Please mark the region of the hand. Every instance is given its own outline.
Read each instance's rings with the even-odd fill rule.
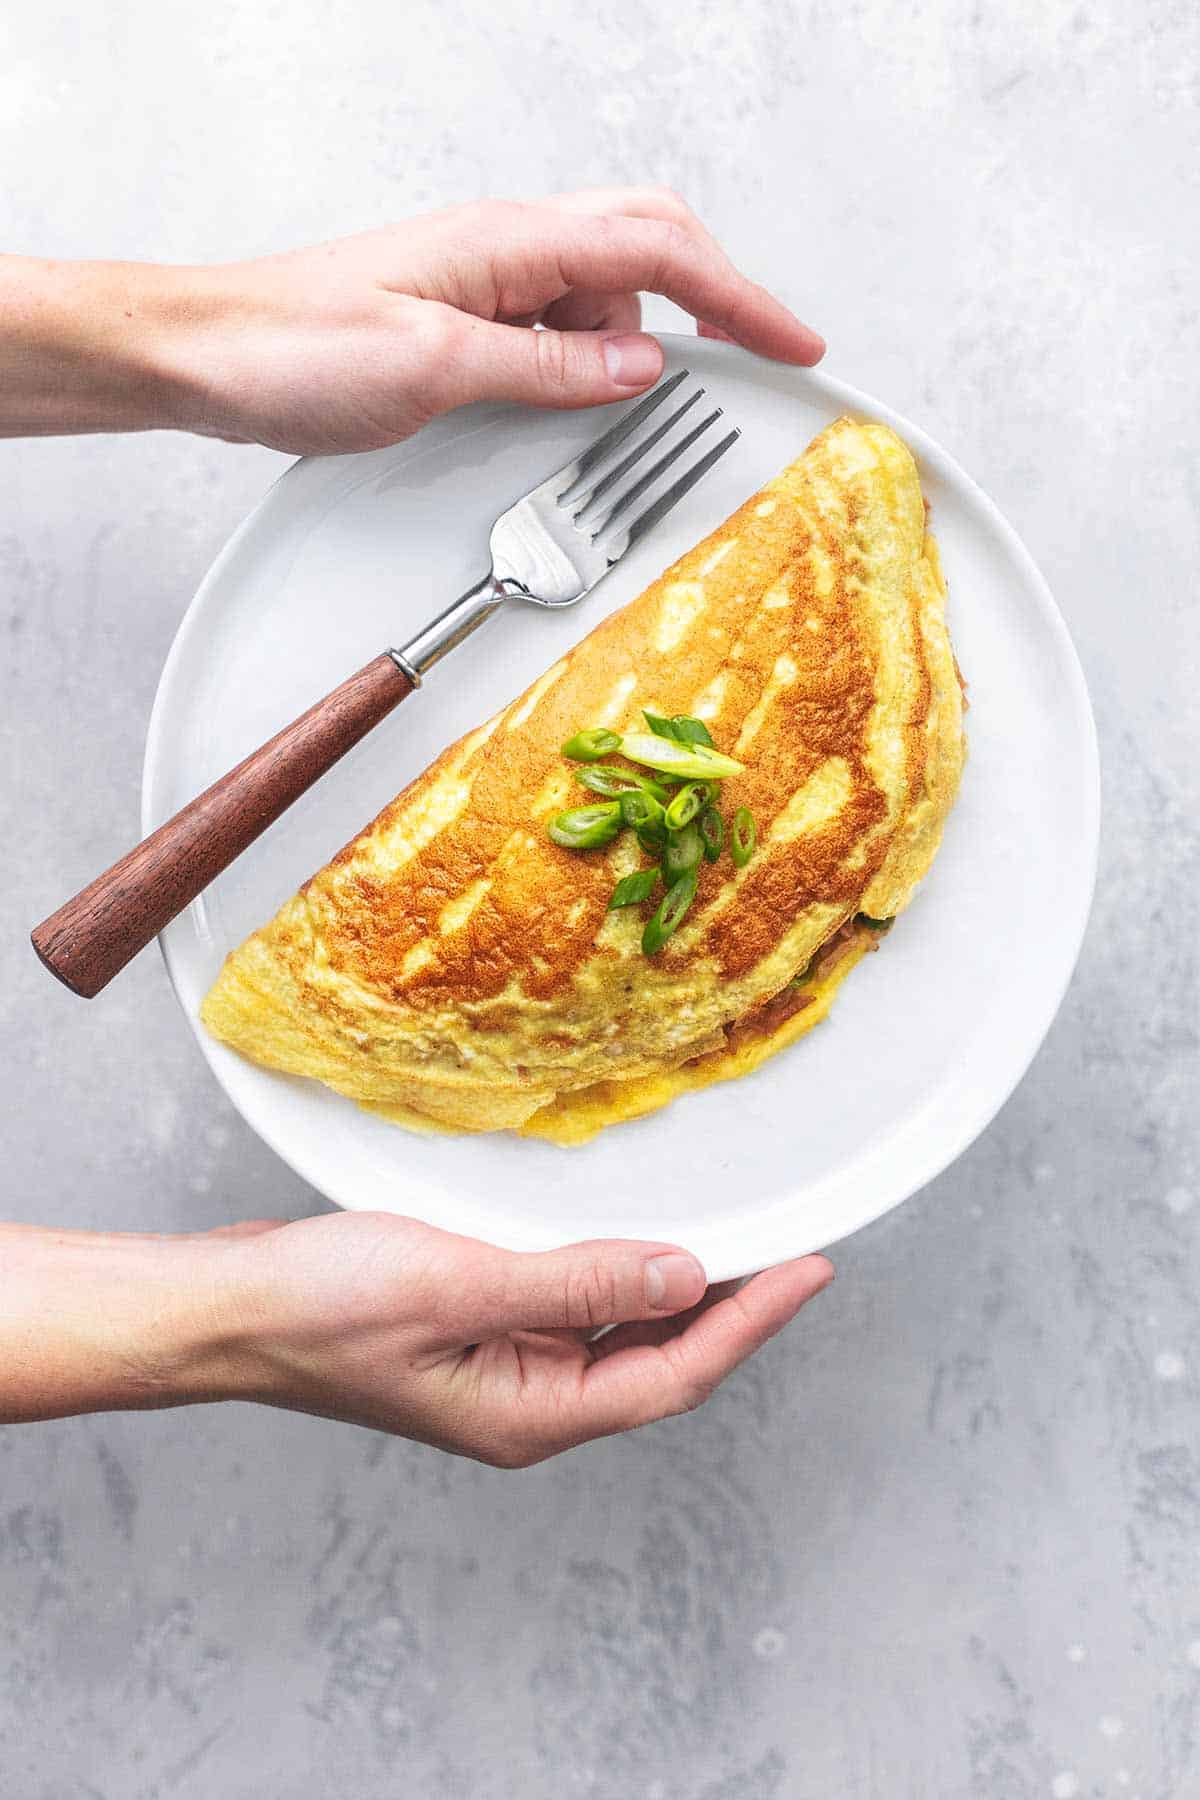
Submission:
[[[198,294],[212,294],[211,324],[196,331],[186,352],[207,428],[300,453],[372,449],[405,438],[446,410],[474,400],[507,400],[548,407],[579,407],[628,398],[659,379],[662,348],[640,331],[639,289],[665,294],[705,323],[704,329],[781,360],[811,365],[823,354],[824,343],[762,289],[739,274],[682,200],[660,188],[563,195],[532,205],[487,200],[313,248],[216,271]]]
[[[571,1446],[693,1408],[833,1278],[827,1259],[813,1255],[707,1293],[704,1271],[692,1255],[668,1244],[623,1241],[586,1243],[544,1254],[513,1254],[391,1214],[336,1214],[297,1222],[255,1221],[191,1236],[118,1235],[0,1226],[5,1308],[0,1323],[0,1420],[11,1422],[93,1411],[239,1398],[296,1409],[407,1436],[502,1467],[524,1467]]]
[[[241,1244],[239,1281],[251,1345],[239,1385],[249,1397],[389,1431],[503,1467],[524,1467],[576,1444],[694,1408],[833,1277],[826,1258],[810,1256],[760,1274],[739,1290],[706,1293],[705,1274],[695,1257],[667,1244],[632,1242],[585,1243],[543,1254],[513,1254],[397,1216],[364,1213],[327,1216],[269,1229]]]
[[[697,318],[701,331],[782,361],[811,365],[823,355],[824,342],[763,289],[739,273],[680,197],[656,187],[558,195],[530,205],[486,200],[299,251],[216,268],[167,268],[126,264],[50,264],[0,257],[0,433],[179,427],[301,454],[372,449],[406,438],[442,412],[473,400],[513,401],[548,407],[579,407],[624,399],[650,386],[662,371],[662,348],[640,330],[639,290],[663,293]]]

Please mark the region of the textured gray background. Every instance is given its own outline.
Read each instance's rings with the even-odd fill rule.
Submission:
[[[680,7],[408,4],[9,0],[0,17],[0,206],[5,244],[29,252],[203,261],[279,248],[477,194],[651,177],[679,185],[737,255],[829,334],[829,367],[923,421],[991,491],[1030,544],[1068,616],[1092,685],[1104,746],[1107,818],[1099,900],[1077,980],[1036,1066],[983,1141],[918,1199],[840,1249],[838,1285],[701,1413],[513,1477],[333,1424],[246,1408],[98,1418],[0,1433],[0,1789],[6,1800],[383,1800],[554,1800],[1181,1799],[1200,1794],[1200,1350],[1196,1343],[1196,601],[1200,45],[1191,0],[977,3],[848,0]],[[89,1008],[51,984],[24,945],[29,925],[134,837],[143,732],[161,663],[184,605],[220,544],[283,463],[270,453],[165,436],[0,446],[5,879],[0,883],[6,1211],[27,1220],[171,1229],[320,1205],[235,1118],[199,1060],[153,953]]]

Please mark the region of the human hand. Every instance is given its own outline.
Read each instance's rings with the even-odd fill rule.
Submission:
[[[786,1324],[834,1275],[825,1257],[809,1256],[759,1274],[739,1290],[706,1289],[704,1271],[691,1255],[667,1244],[620,1241],[582,1244],[543,1254],[514,1254],[392,1214],[329,1215],[280,1226],[251,1226],[227,1249],[238,1325],[230,1394],[393,1432],[501,1467],[520,1468],[588,1440],[698,1407],[728,1373]],[[617,1327],[596,1340],[596,1329]]]
[[[664,294],[701,320],[701,331],[784,361],[809,365],[821,358],[824,342],[771,296],[739,273],[680,197],[657,187],[558,195],[534,204],[484,200],[310,248],[216,269],[182,271],[185,301],[168,355],[174,366],[183,423],[204,431],[302,453],[367,450],[404,439],[450,408],[475,400],[513,401],[548,407],[577,407],[625,399],[651,385],[662,371],[662,351],[654,338],[640,333],[639,289]]]
[[[501,400],[550,407],[579,407],[624,399],[652,385],[663,368],[656,339],[640,332],[639,290],[664,294],[695,316],[701,331],[779,360],[810,366],[824,354],[824,342],[767,292],[739,273],[682,199],[664,188],[589,190],[527,204],[484,200],[298,251],[212,268],[93,262],[71,263],[0,255],[0,436],[179,428],[304,454],[373,449],[408,437],[440,413],[470,401]]]
[[[19,1422],[94,1411],[240,1399],[313,1413],[402,1435],[503,1467],[523,1467],[576,1444],[693,1408],[833,1278],[827,1259],[812,1255],[759,1274],[744,1286],[707,1287],[696,1258],[670,1245],[635,1241],[585,1243],[542,1254],[514,1254],[392,1214],[344,1213],[295,1222],[252,1220],[205,1233],[174,1235],[97,1233],[0,1224],[0,1262],[6,1301],[0,1321],[0,1422]]]

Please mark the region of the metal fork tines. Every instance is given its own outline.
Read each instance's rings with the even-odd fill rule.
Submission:
[[[688,379],[690,371],[684,370],[662,384],[574,462],[552,479],[553,486],[567,476],[566,485],[558,489],[556,500],[570,511],[573,524],[586,533],[594,545],[607,536],[611,526],[699,441],[724,414],[718,405],[674,442],[629,486],[616,493],[608,510],[598,511],[600,501],[610,495],[636,466],[677,427],[706,394],[704,386],[697,386],[653,430],[641,431],[645,423]],[[686,466],[666,490],[607,545],[608,561],[613,562],[681,499],[741,435],[735,428]],[[604,473],[596,474],[632,436],[634,447]]]
[[[684,369],[654,389],[577,457],[532,490],[497,519],[490,536],[492,568],[487,577],[393,657],[414,681],[510,599],[557,609],[583,599],[625,552],[665,517],[735,443],[741,434],[735,427],[704,448],[700,443],[724,415],[717,405],[696,420],[694,411],[707,394],[703,385],[686,390],[690,372]],[[679,400],[665,415],[654,417],[673,395]]]
[[[578,457],[504,512],[490,531],[492,566],[484,578],[403,647],[384,650],[190,803],[36,928],[32,943],[46,967],[77,993],[92,996],[350,749],[419,687],[424,673],[506,604],[518,601],[542,607],[567,606],[583,598],[627,549],[676,505],[737,438],[736,430],[702,451],[700,441],[722,415],[718,407],[696,422],[704,389],[681,395],[686,371],[665,382],[622,416]],[[672,410],[658,413],[672,394],[681,396]]]

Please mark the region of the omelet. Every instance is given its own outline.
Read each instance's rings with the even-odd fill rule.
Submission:
[[[715,1080],[738,1077],[796,1038],[827,1010],[838,981],[910,899],[935,856],[964,765],[963,692],[945,621],[945,586],[913,455],[887,426],[844,417],[629,605],[611,616],[492,719],[451,746],[227,960],[200,1013],[213,1035],[264,1066],[318,1079],[370,1109],[413,1127],[471,1132],[509,1129],[571,1145]],[[758,843],[747,863],[702,862],[694,904],[656,956],[642,953],[643,913],[607,907],[616,881],[646,861],[631,831],[590,852],[558,847],[546,833],[551,818],[584,800],[561,746],[582,728],[641,729],[643,712],[703,720],[716,746],[743,766],[723,784],[722,808],[749,808]]]

